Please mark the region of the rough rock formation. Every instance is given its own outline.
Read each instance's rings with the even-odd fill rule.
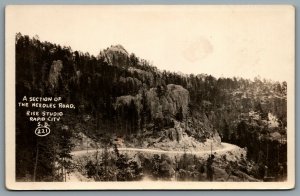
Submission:
[[[183,87],[179,85],[169,84],[166,89],[163,89],[161,95],[158,94],[158,88],[151,88],[147,93],[147,103],[151,111],[152,118],[162,118],[167,114],[173,116],[171,117],[175,117],[177,113],[181,112],[184,117],[186,116],[188,112],[189,94],[188,90],[184,89]]]
[[[135,106],[136,107],[138,112],[140,112],[142,108],[141,99],[141,95],[139,94],[135,95],[137,96],[128,95],[117,97],[116,101],[114,105],[115,110],[116,109],[126,106],[131,106],[129,105],[133,102]]]
[[[128,60],[128,55],[129,55],[127,51],[126,51],[122,45],[112,45],[112,46],[100,52],[100,58],[104,58],[104,61],[108,63],[109,65],[120,66],[124,66],[128,64],[127,62]]]
[[[56,60],[58,61],[53,61],[53,62],[50,69],[49,76],[48,80],[51,87],[53,89],[57,88],[58,86],[59,77],[61,76],[61,71],[63,67],[63,64],[61,60]]]

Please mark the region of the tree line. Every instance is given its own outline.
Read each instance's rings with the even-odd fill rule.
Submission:
[[[45,41],[41,42],[37,36],[31,37],[16,33],[16,101],[20,101],[24,95],[31,96],[62,96],[64,102],[76,104],[76,110],[67,112],[61,123],[51,125],[55,131],[46,138],[37,138],[32,131],[36,125],[26,120],[22,109],[17,107],[16,120],[16,137],[17,177],[28,175],[34,180],[62,180],[63,172],[58,171],[67,168],[73,168],[68,162],[71,158],[70,153],[72,146],[72,137],[76,137],[76,126],[78,122],[90,127],[85,133],[90,137],[101,137],[100,133],[114,133],[128,136],[139,133],[153,123],[162,130],[166,126],[172,126],[172,117],[161,119],[152,119],[149,108],[146,103],[146,92],[152,88],[156,88],[158,97],[165,95],[167,84],[175,84],[180,85],[189,91],[190,98],[189,109],[189,115],[185,120],[180,112],[173,118],[178,121],[183,121],[193,117],[194,113],[201,112],[208,117],[219,134],[224,136],[224,140],[244,146],[246,141],[238,130],[244,130],[243,124],[239,125],[243,119],[238,116],[243,113],[248,113],[253,110],[259,112],[265,113],[269,112],[277,116],[282,125],[284,131],[286,124],[286,98],[287,86],[286,81],[282,83],[264,80],[257,78],[253,81],[248,79],[238,78],[216,78],[210,75],[202,74],[197,75],[191,74],[180,74],[163,70],[159,70],[148,61],[137,57],[133,53],[125,55],[120,52],[113,52],[112,57],[103,55],[109,48],[97,56],[92,55],[78,51],[73,51],[70,47],[62,46]],[[115,103],[119,96],[135,96],[140,95],[142,107],[132,100],[126,105],[116,108]],[[93,118],[88,122],[82,121],[83,115],[89,115]],[[54,70],[53,67],[61,65],[61,71]],[[255,151],[251,144],[245,144],[250,150]],[[68,127],[68,131],[59,131],[63,127]],[[260,133],[260,126],[254,128]],[[254,143],[258,141],[258,137],[253,139]],[[56,81],[53,87],[53,77]],[[264,105],[258,109],[259,104]],[[267,97],[274,94],[273,98]]]

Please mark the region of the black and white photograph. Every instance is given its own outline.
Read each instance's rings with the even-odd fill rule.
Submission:
[[[6,7],[6,185],[9,190],[53,190],[57,189],[72,190],[159,189],[289,189],[294,187],[295,179],[295,110],[295,67],[295,11],[293,6],[287,5],[94,5],[87,6],[47,5],[16,5]]]

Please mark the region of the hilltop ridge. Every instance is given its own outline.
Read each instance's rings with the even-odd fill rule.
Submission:
[[[181,150],[185,148],[194,150],[201,146],[206,148],[207,141],[217,147],[222,141],[238,145],[242,148],[247,148],[247,159],[253,161],[257,164],[266,164],[274,172],[278,164],[271,161],[269,157],[277,157],[278,162],[282,163],[286,162],[287,98],[287,82],[278,83],[257,78],[253,81],[241,78],[216,78],[210,75],[201,74],[197,75],[191,74],[185,75],[158,69],[147,61],[129,52],[121,45],[114,45],[102,51],[96,57],[48,42],[41,42],[37,39],[32,39],[25,35],[18,35],[16,39],[16,101],[21,100],[24,95],[29,95],[38,97],[47,96],[61,96],[64,102],[74,104],[77,109],[65,113],[63,120],[58,124],[51,124],[54,130],[60,130],[61,126],[68,127],[70,143],[81,149],[80,135],[84,134],[88,143],[88,148],[115,143],[117,147],[135,147],[156,148],[164,150]],[[17,164],[28,164],[28,171],[33,169],[29,162],[35,158],[27,155],[22,158],[23,153],[36,149],[37,141],[29,130],[34,129],[35,123],[31,122],[17,125],[17,142],[25,142],[29,144],[24,148],[17,145],[19,158]],[[20,122],[26,121],[22,109],[17,108],[16,119]],[[53,141],[59,140],[61,131],[54,131]],[[50,150],[54,148],[49,141],[45,146]],[[72,150],[75,146],[70,145],[68,150]],[[18,171],[22,177],[25,171]],[[50,167],[45,159],[44,164]]]

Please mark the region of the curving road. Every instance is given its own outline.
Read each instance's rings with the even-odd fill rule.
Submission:
[[[192,151],[172,151],[174,150],[168,151],[157,149],[152,149],[134,148],[118,148],[119,151],[137,152],[142,152],[160,154],[185,154],[183,153],[189,154],[202,155],[211,153],[211,150]],[[222,143],[220,144],[224,147],[223,148],[212,150],[212,153],[224,153],[230,151],[236,150],[240,148],[240,147],[237,146],[232,144],[226,143]],[[87,153],[87,150],[73,151],[71,154],[74,156],[78,156],[96,152],[98,150],[94,149],[89,149]],[[97,149],[100,150],[102,149]]]
[[[160,154],[182,154],[186,153],[188,154],[203,155],[210,154],[211,152],[211,150],[191,151],[168,151],[157,149],[150,149],[132,148],[118,148],[119,151],[136,152],[142,152]],[[221,144],[223,148],[215,149],[212,150],[212,153],[216,153],[220,154],[225,153],[229,151],[232,151],[240,149],[241,148],[237,146],[232,144],[226,143],[221,143]],[[83,176],[78,172],[73,172],[69,174],[68,175],[67,181],[70,182],[75,182],[86,181],[86,180],[85,177]],[[96,152],[98,150],[94,149],[89,149],[87,153],[87,150],[74,151],[71,153],[73,156],[77,156],[84,155]],[[97,149],[100,150],[102,149]],[[81,180],[84,179],[85,179],[85,180]]]

